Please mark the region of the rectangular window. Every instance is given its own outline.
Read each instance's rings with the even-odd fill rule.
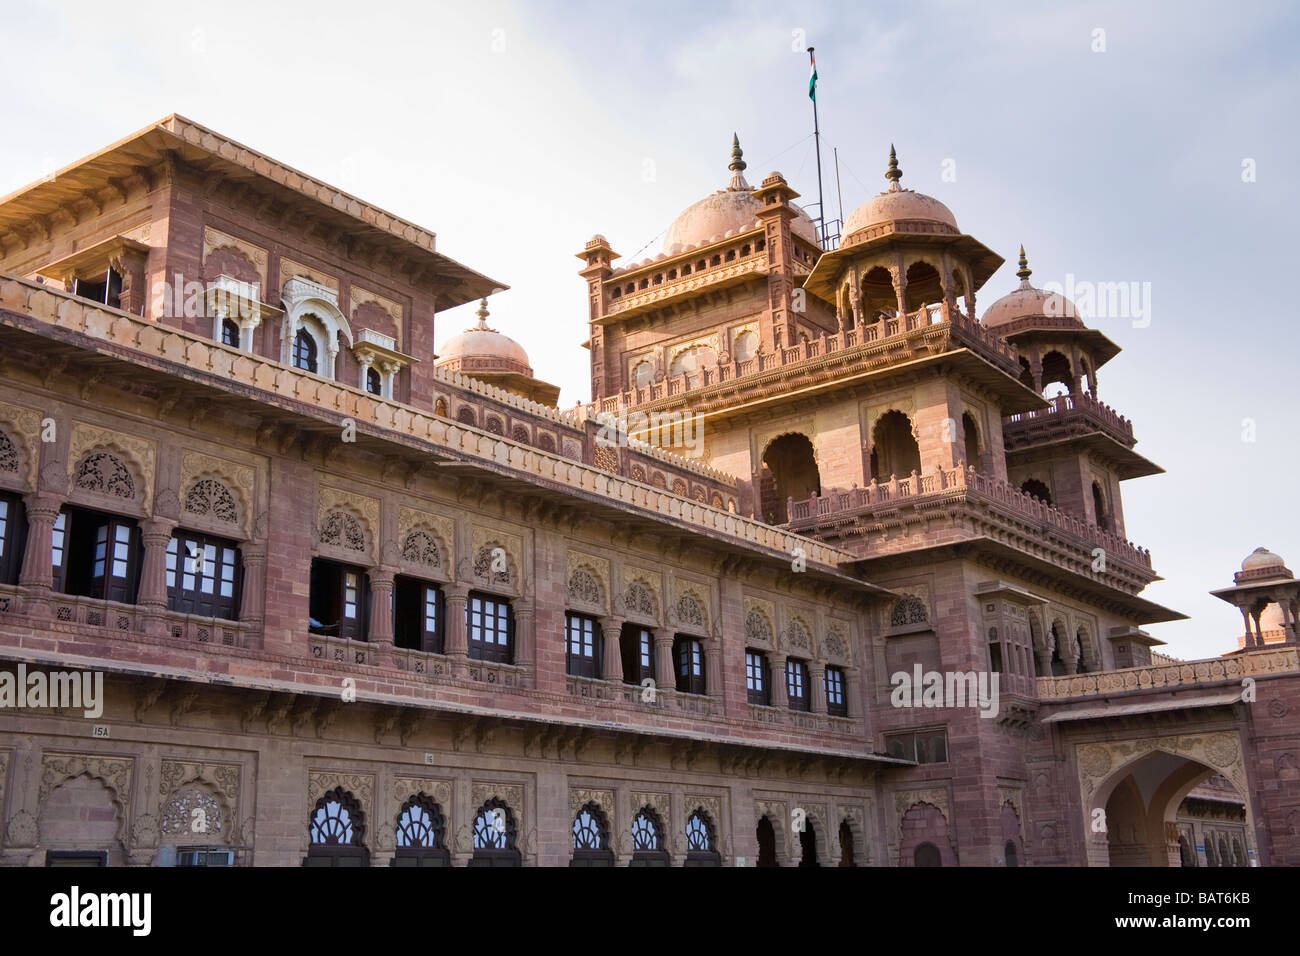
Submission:
[[[746,673],[748,702],[752,704],[765,705],[770,705],[770,690],[767,675],[768,664],[765,655],[759,652],[746,651]]]
[[[126,603],[135,603],[141,554],[139,531],[134,520],[72,506],[59,514],[52,535],[52,566],[55,588],[65,593]]]
[[[0,584],[16,584],[20,574],[25,535],[25,511],[21,499],[14,495],[0,494]]]
[[[394,638],[397,647],[433,653],[443,653],[443,619],[445,606],[441,589],[434,583],[398,575],[395,579],[393,596],[395,617],[394,624]]]
[[[840,668],[827,666],[825,673],[825,685],[827,701],[827,711],[829,715],[844,717],[848,715],[844,673]]]
[[[239,553],[237,545],[231,542],[177,529],[169,543],[166,556],[166,578],[170,609],[185,613],[234,620],[238,614]]]
[[[929,730],[885,735],[886,752],[889,756],[915,761],[921,764],[948,762],[946,730]]]
[[[791,710],[806,711],[810,710],[807,667],[803,661],[795,660],[786,660],[786,675],[788,706]]]
[[[466,605],[466,616],[468,655],[471,659],[508,663],[513,662],[513,614],[509,602],[486,594],[471,592]]]
[[[122,276],[111,268],[107,268],[103,275],[91,278],[74,280],[74,294],[80,297],[92,300],[98,303],[105,304],[112,308],[119,308],[122,283]]]
[[[367,633],[369,594],[368,577],[364,569],[345,565],[325,559],[318,558],[312,560],[309,603],[309,630],[313,633],[337,636],[353,640],[365,640]]]
[[[646,679],[655,680],[653,635],[648,629],[635,624],[624,624],[620,636],[620,649],[622,657],[623,678],[626,683],[639,685]]]
[[[183,867],[229,867],[234,865],[234,851],[217,847],[177,847],[176,865]]]
[[[593,678],[600,678],[600,648],[601,636],[599,623],[593,618],[585,615],[570,613],[566,615],[566,671],[569,675]]]
[[[674,655],[676,663],[676,678],[677,690],[685,693],[706,694],[706,685],[702,644],[698,639],[678,634],[674,641]]]

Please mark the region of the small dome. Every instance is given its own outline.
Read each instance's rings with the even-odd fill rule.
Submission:
[[[1019,269],[1016,274],[1022,279],[1017,289],[997,300],[984,312],[980,322],[988,329],[1009,324],[1019,319],[1030,317],[1065,317],[1075,319],[1080,328],[1085,327],[1073,302],[1060,294],[1035,288],[1029,284],[1029,277],[1032,271],[1028,267],[1023,245],[1020,249]]]
[[[730,184],[725,188],[692,204],[677,217],[667,231],[663,244],[664,253],[671,256],[729,233],[735,234],[757,228],[757,217],[764,205],[752,195],[751,188],[744,178],[743,171],[746,167],[737,137],[733,136],[730,168],[733,173]],[[816,230],[812,220],[803,209],[791,203],[796,216],[790,225],[793,232],[817,244]]]
[[[477,324],[446,341],[438,351],[436,367],[448,367],[470,373],[489,371],[516,372],[531,376],[532,372],[527,353],[519,343],[487,326],[488,311],[485,298],[480,305]]]
[[[895,151],[891,145],[889,168],[885,177],[890,180],[889,188],[856,208],[846,219],[843,232],[846,238],[878,224],[905,220],[933,223],[935,232],[960,234],[954,215],[942,202],[929,196],[900,187],[901,171],[898,166]]]
[[[1283,558],[1261,547],[1256,549],[1243,560],[1241,567],[1242,571],[1260,571],[1275,568],[1285,571],[1285,564]]]

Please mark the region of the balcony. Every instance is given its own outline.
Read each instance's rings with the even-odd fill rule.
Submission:
[[[882,317],[873,324],[850,329],[740,361],[735,361],[666,379],[603,398],[589,407],[591,412],[616,412],[621,408],[647,405],[756,376],[774,373],[792,377],[804,372],[837,375],[847,366],[857,370],[965,348],[1015,380],[1021,373],[1014,348],[959,311],[950,311],[944,302],[900,316]]]
[[[1240,690],[1242,678],[1300,672],[1300,648],[1288,647],[1261,650],[1219,658],[1056,677],[1041,677],[1037,679],[1038,695],[1042,701],[1066,701],[1143,691],[1161,691],[1178,688],[1193,688],[1216,683],[1232,683]]]
[[[1003,418],[1004,443],[1008,451],[1098,431],[1129,449],[1136,443],[1131,422],[1106,405],[1085,394],[1073,395],[1066,394],[1051,399],[1048,408],[1022,412]]]

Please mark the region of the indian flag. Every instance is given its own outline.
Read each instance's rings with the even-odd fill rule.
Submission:
[[[815,97],[816,85],[818,77],[815,61],[815,55],[812,49],[809,50],[811,63],[808,96],[815,101]]]

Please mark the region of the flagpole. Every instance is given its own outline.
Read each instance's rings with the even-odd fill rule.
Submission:
[[[826,223],[824,205],[824,198],[822,186],[822,170],[820,158],[820,147],[819,126],[814,86],[811,91],[814,111],[814,134],[816,149],[817,173],[819,193],[819,217],[822,227],[821,241],[825,243]],[[808,50],[810,57],[810,64],[815,72],[814,47],[809,46]]]

